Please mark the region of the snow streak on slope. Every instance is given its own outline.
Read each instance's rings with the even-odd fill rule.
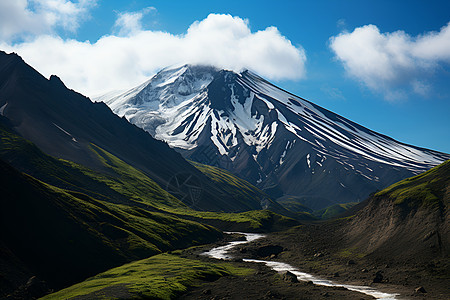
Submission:
[[[287,129],[301,139],[308,142],[320,152],[339,157],[340,153],[334,153],[329,147],[325,148],[317,139],[324,141],[329,141],[349,151],[373,161],[406,168],[415,172],[420,172],[443,161],[443,157],[425,149],[421,149],[404,144],[385,136],[369,130],[298,97],[284,91],[267,82],[256,75],[246,72],[239,80],[242,84],[250,89],[266,102],[270,102],[276,108],[288,110],[290,121],[278,111],[278,119]],[[301,128],[306,129],[311,135],[305,133]]]
[[[201,135],[207,135],[221,155],[229,156],[232,161],[236,154],[236,148],[241,142],[254,149],[253,157],[257,161],[261,150],[270,148],[280,126],[292,134],[291,141],[300,140],[310,144],[312,148],[323,155],[331,155],[349,168],[355,168],[346,158],[363,157],[371,161],[408,169],[416,174],[440,163],[447,158],[435,152],[407,145],[367,129],[274,86],[258,76],[247,71],[237,74],[227,71],[220,71],[212,67],[186,65],[178,68],[165,69],[140,86],[115,96],[107,95],[95,100],[106,102],[114,112],[150,132],[154,137],[166,141],[170,146],[188,150],[196,148]],[[375,180],[369,167],[365,167],[362,175]],[[278,159],[278,165],[282,164],[288,150],[287,146]],[[213,81],[221,80],[220,88],[216,90]]]
[[[212,74],[216,69],[209,67],[197,67],[195,75],[187,65],[179,68],[163,70],[150,80],[135,88],[114,96],[107,94],[94,100],[103,101],[119,116],[125,116],[132,123],[148,131],[156,138],[167,141],[171,146],[186,149],[190,149],[196,146],[196,139],[203,128],[205,121],[211,114],[211,110],[204,104],[206,97],[205,88],[212,80]],[[176,128],[185,125],[189,117],[193,117],[196,122],[185,131],[181,132],[174,132]]]
[[[202,163],[221,167],[256,185],[275,198],[292,196],[313,209],[319,209],[333,204],[365,200],[369,194],[402,179],[424,171],[450,158],[450,155],[404,144],[372,131],[275,86],[249,71],[245,71],[240,74],[207,66],[184,66],[165,69],[143,84],[126,92],[106,95],[95,100],[105,102],[114,112],[147,131],[156,138],[166,141],[170,146],[176,148],[185,158]]]

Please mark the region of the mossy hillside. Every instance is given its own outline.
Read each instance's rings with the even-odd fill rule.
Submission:
[[[244,230],[261,231],[268,230],[276,223],[286,226],[293,222],[291,219],[265,211],[257,212],[233,213],[199,212],[187,207],[183,203],[166,192],[144,174],[97,146],[91,144],[92,151],[103,164],[107,173],[100,173],[66,160],[56,159],[43,153],[33,144],[27,141],[0,123],[0,156],[11,162],[22,171],[31,174],[39,179],[58,187],[88,195],[103,201],[123,204],[127,206],[139,206],[147,210],[165,213],[174,214],[180,218],[186,218],[215,225],[221,228],[238,228]],[[238,178],[221,169],[197,164],[198,167],[214,180],[221,182],[222,187],[231,193],[235,193],[235,197],[256,203],[259,207],[261,196],[266,195],[245,181]]]
[[[222,276],[234,275],[237,276],[250,274],[254,269],[238,268],[229,263],[217,263],[213,264],[185,258],[169,254],[160,254],[147,259],[133,262],[104,272],[77,284],[52,294],[45,296],[42,300],[63,299],[71,299],[78,296],[83,296],[101,299],[112,299],[117,297],[117,293],[126,294],[129,298],[136,299],[174,299],[179,295],[187,291],[188,288],[197,284],[203,280],[214,280]],[[108,292],[116,287],[113,295]]]
[[[181,217],[185,216],[189,217],[194,216],[199,220],[206,219],[242,224],[246,222],[251,225],[247,226],[254,229],[262,228],[265,221],[274,217],[267,213],[235,213],[228,215],[227,213],[199,212],[187,207],[180,201],[165,191],[143,173],[136,169],[99,147],[91,144],[91,149],[103,164],[107,173],[99,173],[73,162],[54,158],[43,153],[33,144],[27,141],[0,123],[0,156],[22,171],[32,175],[39,179],[58,187],[83,193],[105,201],[130,205],[139,205],[148,210],[173,213]],[[242,201],[252,201],[256,208],[260,207],[260,200],[266,195],[247,182],[236,177],[226,171],[217,168],[193,163],[212,179],[221,182],[222,189],[226,190]],[[281,221],[288,220],[280,217]]]
[[[79,168],[83,173],[105,184],[118,193],[133,201],[139,202],[144,204],[161,208],[168,207],[186,207],[186,205],[164,190],[157,184],[142,172],[126,163],[108,152],[93,144],[91,144],[91,148],[105,167],[112,172],[116,176],[107,176],[75,164],[71,163],[75,168]]]
[[[0,223],[2,231],[1,244],[5,245],[22,260],[24,264],[54,286],[60,287],[132,260],[139,259],[165,251],[214,241],[222,235],[214,228],[174,216],[120,204],[115,204],[97,200],[78,192],[68,192],[35,179],[28,175],[22,175],[1,161],[0,188],[2,192],[1,202]],[[6,278],[8,274],[0,274]]]
[[[203,223],[209,224],[217,228],[227,231],[231,230],[232,231],[265,232],[274,231],[285,229],[300,224],[297,220],[275,213],[269,210],[256,210],[238,213],[203,212],[202,211],[184,210],[172,210],[173,213],[180,216],[180,217],[187,218]]]
[[[375,194],[378,197],[388,197],[392,200],[394,204],[401,205],[406,205],[410,207],[418,207],[423,206],[430,207],[437,206],[442,200],[444,205],[448,205],[450,197],[448,191],[448,187],[450,183],[450,160],[449,160],[421,174],[398,182]]]
[[[217,167],[206,165],[191,161],[192,164],[215,183],[223,191],[228,195],[230,195],[237,201],[248,207],[248,210],[255,210],[268,209],[278,214],[298,219],[310,219],[309,215],[301,213],[297,214],[290,211],[285,208],[277,202],[272,200],[269,196],[258,188],[246,181],[234,175],[228,171]]]
[[[31,175],[36,178],[57,187],[84,193],[99,199],[111,202],[137,205],[141,204],[156,211],[160,207],[185,207],[183,203],[165,191],[157,184],[144,174],[97,146],[91,144],[91,150],[104,165],[104,173],[97,172],[67,160],[57,159],[43,153],[33,144],[24,139],[0,122],[0,157],[21,171]]]
[[[135,206],[131,206],[120,204],[116,204],[95,200],[85,195],[81,195],[83,199],[89,199],[90,204],[95,206],[90,209],[95,211],[97,219],[107,221],[107,223],[101,223],[99,228],[104,234],[113,239],[117,236],[119,241],[116,246],[119,247],[124,247],[137,257],[142,257],[149,254],[147,249],[153,249],[157,252],[167,251],[176,248],[183,248],[188,246],[210,242],[221,236],[219,231],[206,225],[196,222],[180,218],[174,215],[158,212],[154,212]],[[95,220],[88,220],[92,226],[96,227]],[[126,237],[127,243],[123,244],[122,237]],[[80,197],[77,194],[71,193],[71,194]]]
[[[351,208],[358,204],[359,203],[353,202],[349,203],[339,204],[336,204],[328,207],[314,212],[313,215],[314,215],[322,219],[329,219],[334,218],[347,211]]]
[[[277,199],[277,202],[287,209],[293,212],[304,212],[311,213],[314,211],[313,210],[296,200],[296,197],[286,197],[282,199],[283,200]]]
[[[0,227],[2,231],[0,244],[10,250],[21,262],[28,269],[33,270],[35,274],[46,280],[53,286],[63,286],[116,265],[122,264],[127,261],[123,252],[116,248],[108,238],[79,218],[77,211],[71,212],[66,209],[72,205],[66,204],[76,200],[68,194],[64,193],[26,175],[22,175],[6,164],[0,161],[0,189],[2,193],[0,200]],[[90,209],[85,211],[85,220],[95,218],[95,213]],[[1,277],[8,278],[8,273],[2,273]],[[84,210],[82,205],[79,209],[76,205],[75,209]],[[67,272],[67,276],[60,276]]]
[[[124,202],[128,200],[122,195],[116,192],[105,184],[85,174],[80,170],[80,166],[66,161],[57,159],[44,153],[32,143],[26,140],[0,122],[0,158],[9,163],[17,169],[47,183],[62,188],[82,192],[100,199],[118,202]]]
[[[108,174],[96,172],[78,164],[68,161],[54,158],[43,153],[33,144],[27,141],[0,123],[0,156],[24,172],[31,174],[39,179],[58,187],[91,196],[103,201],[121,204],[128,206],[139,206],[147,210],[173,214],[181,218],[186,218],[215,225],[222,228],[238,228],[242,230],[263,231],[270,227],[270,224],[277,222],[288,225],[293,220],[266,211],[238,213],[199,212],[187,207],[181,202],[162,189],[144,174],[97,146],[91,144],[91,149],[103,163],[105,170],[109,170]],[[204,166],[203,170],[213,170],[217,177],[224,176],[233,182],[237,181],[241,187],[248,187],[247,192],[251,194],[252,187],[242,180],[237,179],[233,175],[219,172],[218,168]],[[239,191],[239,186],[234,188]]]
[[[261,200],[267,200],[269,207],[274,204],[270,197],[257,188],[246,181],[239,178],[235,176],[228,171],[212,166],[210,166],[191,161],[194,166],[211,179],[218,185],[227,193],[234,196],[237,199],[244,203],[251,203],[255,206],[254,209],[261,209]]]

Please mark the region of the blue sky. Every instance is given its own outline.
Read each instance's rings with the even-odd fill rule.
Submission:
[[[116,88],[133,87],[165,65],[183,62],[217,62],[221,66],[233,69],[249,68],[259,73],[281,87],[371,129],[406,143],[450,153],[450,26],[450,1],[207,1],[139,1],[83,0],[79,1],[59,0],[2,0],[0,4],[0,49],[18,52],[27,61],[46,76],[57,74],[71,87],[90,96]],[[213,40],[216,47],[208,46]]]

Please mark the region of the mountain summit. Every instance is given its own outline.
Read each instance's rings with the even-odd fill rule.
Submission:
[[[130,122],[147,131],[156,138],[165,141],[188,159],[224,168],[256,185],[274,197],[294,199],[316,209],[337,203],[363,200],[371,193],[397,181],[429,169],[450,158],[450,155],[405,144],[375,132],[279,88],[250,71],[237,73],[208,66],[186,65],[179,67],[164,69],[142,85],[125,92],[107,94],[94,100],[105,102],[118,116],[125,116]]]

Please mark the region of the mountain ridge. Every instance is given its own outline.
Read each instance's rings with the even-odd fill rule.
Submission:
[[[197,195],[196,209],[205,210],[236,212],[262,208],[249,203],[237,202],[222,191],[206,176],[188,162],[178,153],[172,150],[165,142],[153,139],[148,133],[125,120],[116,116],[104,103],[92,103],[89,98],[67,88],[57,76],[51,76],[48,80],[27,64],[16,54],[8,54],[0,51],[0,100],[1,116],[8,119],[11,128],[26,139],[32,142],[46,154],[80,164],[99,172],[110,172],[91,148],[93,144],[143,172],[164,189],[180,193],[179,187],[174,185],[178,176],[190,176],[198,181],[200,191]]]
[[[405,144],[366,128],[304,99],[279,88],[250,71],[237,73],[208,66],[185,65],[174,69],[164,69],[149,80],[135,88],[115,96],[108,95],[93,100],[104,102],[116,113],[150,133],[156,138],[165,141],[187,159],[223,168],[255,185],[273,197],[292,196],[300,197],[305,205],[316,209],[342,202],[356,202],[364,200],[368,195],[406,177],[422,172],[450,158],[448,154]]]

